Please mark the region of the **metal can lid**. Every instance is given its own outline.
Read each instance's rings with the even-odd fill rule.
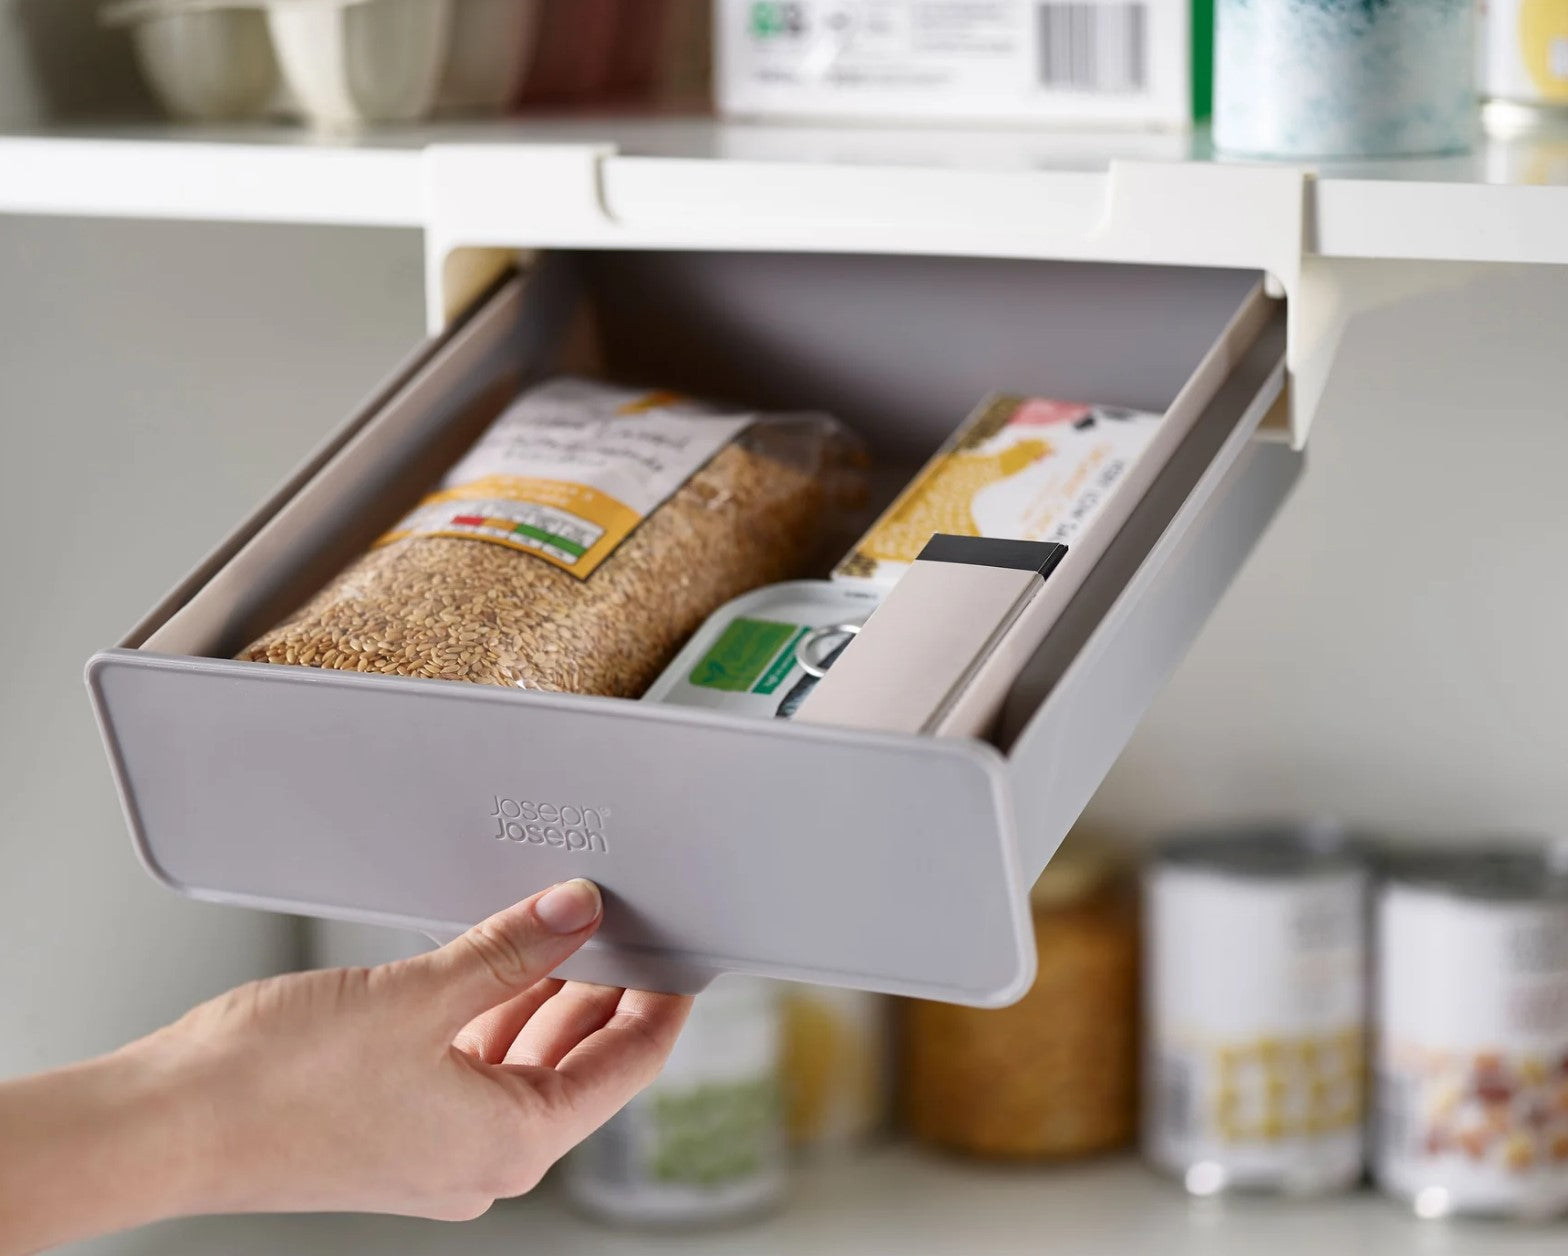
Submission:
[[[1529,842],[1514,838],[1502,838],[1488,844],[1472,843],[1392,853],[1387,858],[1386,880],[1389,885],[1405,886],[1465,899],[1514,902],[1568,900],[1568,842]]]
[[[1179,832],[1163,842],[1155,857],[1155,867],[1181,867],[1235,878],[1288,880],[1369,870],[1373,859],[1368,845],[1353,838],[1342,825],[1329,819],[1294,822],[1267,822]]]

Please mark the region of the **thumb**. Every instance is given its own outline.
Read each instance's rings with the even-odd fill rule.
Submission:
[[[394,987],[432,1013],[445,1042],[476,1016],[538,983],[594,933],[602,919],[602,898],[596,884],[582,878],[560,883],[486,919],[441,948],[394,965]]]

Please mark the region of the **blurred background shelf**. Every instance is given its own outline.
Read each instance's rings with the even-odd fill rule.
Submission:
[[[1211,214],[1244,228],[1252,207],[1229,201],[1237,164],[1213,159],[1205,136],[1130,132],[748,125],[698,118],[564,117],[555,119],[377,129],[358,136],[326,138],[298,128],[255,126],[215,128],[159,124],[23,131],[0,135],[0,212],[403,227],[431,226],[431,148],[460,146],[503,171],[537,145],[591,150],[600,162],[601,193],[613,211],[618,199],[693,196],[722,189],[728,199],[706,215],[793,211],[779,191],[804,178],[796,204],[810,196],[813,221],[851,220],[864,209],[859,191],[865,170],[898,170],[910,221],[967,213],[975,199],[1003,192],[1022,229],[1035,213],[1046,249],[1060,210],[1065,229],[1102,211],[1110,196],[1147,198],[1136,213],[1157,217],[1174,191],[1208,194]],[[1308,187],[1302,249],[1308,256],[1568,264],[1568,133],[1539,132],[1483,140],[1473,152],[1455,157],[1320,165]],[[702,221],[705,205],[693,201],[689,210]]]
[[[825,1161],[799,1173],[789,1207],[761,1224],[698,1233],[644,1234],[611,1230],[573,1215],[548,1183],[535,1198],[496,1206],[484,1218],[461,1227],[388,1218],[304,1217],[199,1220],[153,1227],[122,1243],[116,1252],[178,1254],[221,1250],[230,1256],[289,1251],[374,1251],[386,1256],[486,1254],[519,1251],[626,1256],[636,1253],[814,1254],[859,1251],[917,1256],[985,1251],[988,1256],[1035,1256],[1048,1251],[1081,1256],[1121,1256],[1157,1252],[1164,1256],[1322,1256],[1326,1253],[1420,1252],[1456,1256],[1543,1256],[1563,1250],[1561,1228],[1417,1221],[1395,1204],[1369,1191],[1314,1201],[1192,1200],[1127,1157],[1075,1167],[1001,1167],[936,1158],[898,1147],[862,1157]]]
[[[320,142],[306,132],[278,127],[206,131],[176,124],[151,123],[134,127],[0,134],[0,212],[41,215],[416,228],[424,224],[423,186],[418,146],[375,143]]]

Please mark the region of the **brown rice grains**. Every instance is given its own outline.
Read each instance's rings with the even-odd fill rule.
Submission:
[[[682,643],[719,604],[754,587],[795,576],[812,554],[824,516],[834,508],[833,475],[764,453],[747,434],[724,448],[640,524],[586,580],[529,554],[481,540],[417,536],[391,542],[360,557],[292,617],[262,636],[238,657],[249,660],[624,697],[639,697]]]

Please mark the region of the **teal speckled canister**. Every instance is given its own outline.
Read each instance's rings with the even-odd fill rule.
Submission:
[[[1289,158],[1398,156],[1460,151],[1470,146],[1476,124],[1474,73],[1474,0],[1217,0],[1213,131],[1216,148],[1233,154]]]

